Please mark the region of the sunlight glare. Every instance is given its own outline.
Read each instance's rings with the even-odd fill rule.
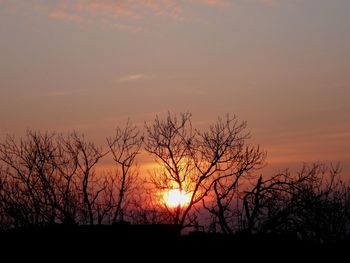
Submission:
[[[190,194],[184,192],[179,190],[180,189],[173,189],[164,193],[164,200],[165,204],[169,207],[176,207],[180,205],[182,207],[188,204],[189,204],[191,197],[190,199]]]

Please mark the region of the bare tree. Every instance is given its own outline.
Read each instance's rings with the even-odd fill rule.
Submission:
[[[272,214],[275,214],[274,219],[269,222],[271,223],[277,220],[276,208],[280,211],[278,213],[281,220],[283,221],[288,219],[286,217],[290,216],[292,207],[286,202],[288,199],[290,194],[294,194],[306,181],[314,182],[316,179],[313,173],[301,173],[297,176],[293,176],[288,170],[284,171],[264,180],[262,176],[259,177],[252,189],[246,191],[243,195],[242,201],[243,201],[243,213],[245,218],[242,220],[244,232],[251,233],[255,231],[264,216],[272,217]]]
[[[60,183],[55,186],[59,193],[59,197],[62,216],[60,219],[61,222],[65,224],[78,224],[78,215],[81,205],[79,193],[80,183],[80,179],[78,175],[78,161],[79,161],[75,152],[71,150],[72,146],[72,142],[69,136],[58,135],[56,139],[57,143],[56,154],[54,160],[54,165],[57,171],[56,175]]]
[[[156,189],[146,186],[148,187],[139,188],[137,192],[138,194],[132,199],[129,215],[133,223],[138,224],[170,224],[173,222],[173,218],[169,215],[169,211],[163,207],[159,205],[159,201],[157,198],[158,195],[155,192]],[[145,180],[142,181],[144,187],[149,183]]]
[[[127,193],[131,191],[133,187],[135,187],[138,174],[138,168],[136,162],[136,158],[140,151],[142,144],[142,137],[138,129],[130,123],[129,119],[124,128],[117,127],[114,136],[107,138],[108,146],[113,157],[114,162],[116,167],[115,176],[116,184],[118,195],[116,202],[116,206],[113,217],[112,222],[116,222],[119,220],[123,221],[123,217],[124,215],[126,202],[125,198]]]
[[[162,120],[157,116],[153,124],[151,125],[146,125],[147,137],[145,141],[145,150],[153,155],[161,170],[156,172],[152,176],[151,180],[156,189],[157,189],[162,193],[173,189],[177,189],[181,192],[191,193],[190,187],[187,183],[189,177],[193,169],[193,163],[189,158],[189,148],[194,137],[190,118],[192,117],[189,113],[181,114],[180,119],[175,116],[171,116],[169,112],[166,120]],[[175,209],[168,207],[166,203],[164,208],[168,209],[169,213],[172,216],[174,225],[181,225],[184,208],[179,204]],[[195,204],[189,204],[190,208]]]
[[[115,199],[116,188],[117,186],[116,179],[113,173],[109,171],[100,172],[98,180],[95,180],[94,184],[98,184],[95,188],[99,189],[100,192],[93,204],[93,208],[97,222],[100,226],[103,223],[111,224],[113,221],[113,217],[115,206],[116,208]]]
[[[240,177],[263,163],[264,154],[258,147],[256,148],[245,146],[245,141],[250,135],[243,133],[246,126],[244,122],[240,123],[235,116],[231,118],[228,115],[225,120],[219,118],[216,124],[209,127],[209,131],[201,132],[192,128],[191,117],[189,113],[181,114],[179,119],[169,113],[166,120],[160,120],[158,116],[152,125],[146,125],[147,135],[145,149],[155,157],[155,160],[163,169],[155,173],[152,178],[153,185],[161,191],[167,191],[174,188],[186,192],[190,196],[188,204],[184,206],[178,205],[174,210],[167,207],[173,218],[173,223],[179,225],[181,228],[193,222],[197,218],[190,212],[194,211],[198,203],[202,201],[205,205],[205,199],[213,188],[218,191],[219,187],[227,192],[218,194],[218,204],[222,206],[222,201],[228,196],[237,184]],[[224,209],[216,214],[219,215],[224,213]],[[213,212],[215,208],[208,209]]]
[[[103,152],[101,148],[75,132],[65,135],[28,131],[25,137],[17,139],[13,136],[8,136],[0,145],[0,229],[28,226],[63,224],[88,224],[92,225],[122,221],[126,210],[128,218],[139,224],[152,223],[172,223],[180,230],[185,227],[197,223],[197,217],[203,207],[208,211],[213,219],[211,223],[212,231],[216,231],[216,225],[220,227],[220,232],[233,234],[240,230],[250,234],[259,233],[275,233],[280,234],[297,233],[302,238],[320,242],[331,242],[348,238],[350,219],[350,185],[340,180],[340,165],[328,167],[320,162],[309,166],[305,165],[298,173],[293,174],[286,170],[269,177],[257,175],[257,170],[263,167],[266,154],[256,145],[249,144],[250,135],[245,131],[247,123],[238,121],[235,116],[220,118],[206,130],[197,130],[192,127],[191,114],[185,113],[179,116],[168,114],[165,119],[156,117],[153,123],[145,125],[146,137],[142,136],[139,130],[129,122],[122,128],[118,128],[112,137],[107,138],[108,152]],[[139,183],[137,157],[141,150],[142,144],[158,164],[149,180],[136,189]],[[115,165],[115,171],[105,172],[98,169],[98,162],[110,152]],[[165,201],[164,197],[173,191],[187,196],[187,200],[177,201],[175,205]],[[132,194],[135,189],[137,195]]]
[[[107,188],[103,178],[96,178],[93,169],[102,156],[101,150],[92,143],[85,142],[84,137],[76,133],[66,136],[28,131],[25,138],[17,140],[12,136],[8,136],[4,142],[0,144],[0,162],[2,166],[0,199],[2,208],[10,222],[19,226],[64,223],[79,223],[86,213],[90,225],[94,223],[95,209],[94,205],[99,196]]]
[[[233,216],[231,208],[233,202],[238,196],[238,188],[242,178],[251,178],[256,170],[261,168],[264,164],[266,153],[261,150],[259,146],[253,146],[246,143],[250,137],[249,133],[245,132],[246,126],[246,122],[239,122],[236,117],[227,116],[226,119],[219,118],[216,124],[210,127],[209,131],[200,134],[201,141],[199,150],[193,155],[196,155],[196,166],[200,173],[204,177],[213,177],[209,181],[210,184],[206,186],[206,194],[209,194],[211,198],[207,202],[204,198],[202,199],[204,207],[213,215],[217,218],[222,231],[225,233],[234,233],[230,223]]]
[[[26,138],[21,140],[17,143],[13,136],[8,136],[5,142],[0,145],[0,160],[4,166],[5,171],[3,176],[5,176],[3,187],[3,200],[7,202],[7,210],[9,215],[16,218],[22,218],[17,222],[22,222],[23,225],[51,223],[55,222],[57,216],[54,208],[58,204],[57,192],[54,186],[58,182],[54,175],[55,169],[53,161],[55,154],[55,145],[52,139],[53,135],[28,132]]]
[[[105,184],[101,187],[96,189],[96,180],[94,183],[91,179],[95,177],[95,171],[93,169],[98,162],[106,153],[102,153],[102,149],[98,147],[92,142],[86,142],[83,135],[79,135],[78,133],[74,132],[68,138],[65,144],[69,153],[72,158],[77,164],[77,172],[79,177],[81,181],[81,189],[83,196],[83,202],[85,206],[87,212],[88,220],[90,225],[94,225],[94,211],[93,207],[100,193],[104,191]],[[95,190],[93,183],[95,184]]]
[[[295,176],[287,170],[264,180],[260,177],[253,188],[245,193],[242,198],[244,208],[243,212],[245,217],[244,224],[244,228],[246,232],[251,233],[257,232],[262,233],[277,233],[281,234],[292,233],[298,233],[304,238],[311,239],[318,242],[325,242],[343,237],[346,232],[346,228],[349,223],[349,188],[339,179],[340,169],[339,165],[328,168],[324,164],[316,163],[310,166],[305,165]]]

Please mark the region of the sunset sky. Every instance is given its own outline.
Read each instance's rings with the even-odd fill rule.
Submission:
[[[175,113],[190,111],[197,126],[204,126],[215,121],[218,116],[228,113],[235,114],[242,120],[246,120],[254,142],[259,143],[268,153],[268,162],[274,167],[286,167],[313,161],[341,161],[345,171],[350,171],[350,0],[345,0],[113,0],[0,0],[0,130],[1,140],[7,134],[23,135],[27,129],[56,131],[61,132],[76,130],[83,132],[96,142],[103,143],[105,138],[113,133],[114,127],[125,122],[128,117],[142,127],[144,120],[150,121],[158,114],[162,115],[169,110]]]

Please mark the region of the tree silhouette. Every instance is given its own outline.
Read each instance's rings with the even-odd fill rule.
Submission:
[[[56,157],[55,150],[57,145],[52,141],[53,135],[28,132],[26,138],[21,140],[17,143],[13,136],[8,136],[5,142],[0,145],[0,159],[3,164],[3,181],[1,195],[3,209],[9,217],[8,219],[15,225],[27,225],[47,223],[53,223],[56,219],[58,210],[63,215],[68,217],[68,211],[59,202],[59,190],[64,178],[59,176],[55,176],[58,160],[53,159]]]
[[[311,166],[304,166],[295,176],[287,170],[264,180],[261,176],[251,190],[245,192],[243,196],[243,214],[245,218],[243,228],[249,233],[255,232],[262,233],[276,233],[280,234],[297,233],[302,239],[309,239],[319,242],[328,242],[343,239],[346,232],[346,228],[349,224],[349,189],[339,178],[340,170],[339,166],[327,168],[324,164],[316,163]]]
[[[93,168],[103,156],[100,149],[90,142],[86,142],[83,136],[73,133],[66,136],[28,131],[25,138],[17,140],[12,136],[8,136],[4,143],[0,143],[1,179],[1,206],[7,218],[8,224],[16,226],[39,225],[62,223],[85,223],[94,224],[96,211],[95,204],[106,186],[105,178],[97,178]]]
[[[114,162],[116,166],[115,178],[117,182],[116,184],[118,193],[118,197],[116,202],[116,206],[112,220],[112,222],[117,222],[118,219],[122,221],[123,219],[123,214],[125,210],[124,206],[126,194],[135,187],[138,174],[138,171],[136,163],[136,157],[140,152],[142,144],[142,138],[139,131],[137,130],[136,126],[131,125],[130,121],[128,120],[125,127],[123,128],[118,127],[115,132],[114,136],[107,138],[108,146],[113,157]]]
[[[239,178],[250,170],[257,167],[263,163],[264,153],[260,151],[259,147],[245,147],[244,142],[250,135],[243,133],[246,126],[245,122],[239,123],[236,117],[232,118],[228,116],[224,120],[219,118],[216,124],[209,127],[209,131],[202,131],[192,129],[191,116],[189,113],[181,114],[179,120],[177,116],[168,113],[166,120],[161,120],[158,116],[155,120],[152,125],[146,125],[147,135],[145,143],[145,149],[155,157],[155,161],[159,164],[162,169],[153,173],[152,182],[156,189],[163,191],[167,191],[175,188],[190,194],[190,200],[188,204],[184,206],[178,205],[174,210],[165,205],[175,224],[181,228],[192,223],[196,219],[195,214],[191,214],[198,203],[203,202],[213,188],[217,190],[220,185],[225,181],[232,184],[229,187],[226,183],[225,187],[232,188],[237,184]],[[232,189],[226,189],[230,192]]]
[[[209,201],[202,200],[204,206],[213,216],[217,218],[222,232],[232,234],[233,230],[229,222],[233,216],[231,208],[232,203],[238,195],[238,191],[239,183],[244,179],[255,178],[254,172],[263,166],[266,154],[257,146],[247,144],[247,141],[250,137],[249,133],[245,133],[246,123],[244,122],[239,123],[236,117],[230,118],[228,115],[225,120],[219,119],[215,125],[210,127],[209,131],[201,134],[202,142],[199,152],[194,153],[198,155],[196,163],[199,163],[198,168],[203,175],[213,175],[208,188],[210,196]],[[207,172],[201,168],[201,163],[210,164]]]
[[[189,113],[181,114],[180,120],[175,116],[171,116],[169,112],[166,120],[162,120],[157,116],[152,125],[146,125],[146,129],[147,135],[145,139],[145,150],[154,156],[156,161],[162,169],[156,172],[152,175],[151,180],[156,189],[160,191],[167,191],[175,188],[182,192],[190,193],[192,189],[190,185],[186,184],[193,170],[193,164],[189,154],[189,148],[191,147],[194,136],[191,124],[191,116]],[[176,225],[180,225],[183,217],[184,208],[179,204],[175,209],[169,208],[165,203],[165,206],[172,218],[173,223]],[[195,203],[191,203],[188,207],[192,207]]]
[[[93,206],[98,197],[103,190],[103,188],[98,190],[93,193],[89,192],[90,188],[91,179],[94,175],[94,167],[103,156],[102,152],[94,143],[85,141],[83,136],[79,135],[76,133],[72,133],[69,137],[70,141],[66,145],[70,155],[74,159],[77,164],[78,169],[77,170],[78,175],[81,179],[81,183],[83,198],[83,202],[86,208],[89,224],[92,225],[94,224],[94,215]]]
[[[225,233],[229,237],[239,233],[244,233],[251,237],[257,234],[264,235],[294,236],[320,244],[328,244],[349,240],[350,212],[350,184],[341,180],[340,173],[340,166],[327,166],[321,163],[303,166],[299,172],[295,173],[285,170],[273,175],[260,175],[260,168],[264,166],[266,153],[257,145],[249,143],[250,136],[246,129],[246,123],[238,121],[237,116],[220,118],[206,129],[193,129],[190,112],[177,115],[169,114],[163,119],[157,116],[153,122],[145,125],[145,138],[137,128],[128,121],[124,127],[118,127],[113,135],[107,138],[108,150],[104,152],[101,147],[86,139],[83,135],[76,132],[67,134],[45,133],[28,131],[24,137],[18,139],[13,136],[8,136],[0,144],[0,230],[6,230],[27,227],[67,225],[86,225],[95,226],[88,229],[102,229],[102,224],[109,224],[124,221],[124,213],[133,224],[173,224],[170,228],[180,230],[188,226],[198,226],[198,217],[209,214],[211,218],[211,231]],[[150,154],[158,164],[146,182],[141,185],[138,176],[137,156],[142,152],[142,145],[146,153]],[[179,203],[174,207],[163,198],[169,191],[175,189],[188,195],[187,202]],[[114,162],[114,171],[107,171],[98,166],[103,157]],[[115,224],[116,228],[127,224]]]

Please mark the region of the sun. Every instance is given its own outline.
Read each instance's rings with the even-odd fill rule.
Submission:
[[[191,198],[189,193],[186,193],[177,189],[173,189],[164,193],[164,196],[163,196],[165,204],[169,207],[176,207],[181,206],[181,207],[185,206],[189,204]]]

